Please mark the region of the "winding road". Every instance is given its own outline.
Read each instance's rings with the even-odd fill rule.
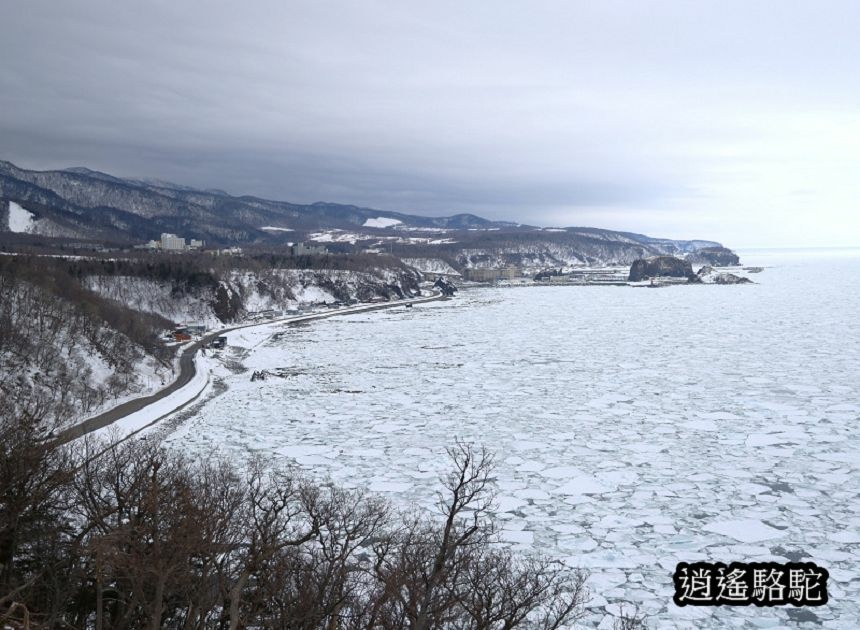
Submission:
[[[259,326],[277,324],[290,325],[338,316],[384,309],[445,299],[441,292],[433,290],[435,295],[375,304],[365,304],[326,312],[234,326],[210,333],[184,348],[179,357],[179,373],[176,379],[166,387],[152,394],[128,401],[61,431],[56,439],[56,443],[65,444],[110,425],[127,416],[143,409],[161,400],[184,387],[194,378],[197,373],[194,358],[198,350],[216,338],[235,330]],[[147,427],[174,413],[196,400],[198,394],[148,423]]]

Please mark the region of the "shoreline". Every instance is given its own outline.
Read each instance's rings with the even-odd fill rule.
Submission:
[[[143,415],[120,441],[124,440],[154,425],[196,401],[209,384],[209,369],[197,363],[205,356],[197,352],[217,337],[239,330],[270,326],[275,327],[285,327],[333,317],[393,308],[448,299],[439,291],[433,290],[434,295],[403,299],[393,302],[363,304],[334,311],[289,317],[276,320],[231,326],[207,334],[183,349],[178,357],[179,371],[174,381],[154,393],[134,398],[61,430],[54,440],[57,445],[67,444],[87,435],[128,420],[139,414]],[[152,413],[157,413],[157,417],[152,420]],[[205,375],[202,384],[200,377]]]
[[[171,415],[184,409],[199,398],[209,384],[210,366],[198,365],[205,353],[197,353],[216,338],[234,331],[267,327],[286,327],[327,318],[447,299],[439,290],[431,289],[433,295],[402,299],[394,302],[366,303],[331,311],[300,315],[273,320],[233,325],[210,332],[196,341],[187,343],[174,360],[179,369],[173,381],[155,392],[132,398],[83,420],[59,430],[54,440],[57,444],[66,444],[92,433],[99,431],[126,421],[132,425],[123,440],[157,424]],[[524,282],[465,282],[460,284],[460,290],[465,291],[488,288],[569,287],[622,287],[641,288],[650,286],[646,283],[618,282],[546,282],[529,280]],[[649,288],[664,288],[670,286],[689,286],[687,282],[666,282]],[[141,419],[133,420],[140,413]],[[205,374],[205,379],[198,378]]]

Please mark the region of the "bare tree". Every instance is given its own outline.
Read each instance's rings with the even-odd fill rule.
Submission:
[[[647,630],[647,618],[645,614],[640,612],[637,606],[632,612],[625,611],[622,605],[617,618],[613,621],[613,630]]]
[[[64,578],[64,571],[73,542],[70,529],[64,516],[68,508],[68,485],[72,477],[71,459],[65,449],[54,447],[47,438],[47,429],[41,418],[19,410],[4,400],[0,402],[0,612],[15,603],[18,610],[39,610],[41,615],[53,620],[67,593],[67,582]]]
[[[360,491],[348,491],[329,485],[322,488],[315,503],[310,506],[320,526],[316,538],[299,548],[289,548],[279,556],[273,578],[268,581],[270,590],[266,598],[272,605],[271,625],[278,627],[335,629],[355,625],[367,608],[371,591],[363,568],[371,540],[387,536],[390,509],[385,502]]]
[[[380,584],[367,627],[408,628],[416,629],[469,628],[484,630],[521,627],[556,628],[576,618],[586,597],[584,573],[567,569],[562,563],[538,557],[517,560],[509,550],[501,547],[490,517],[494,497],[492,485],[493,457],[484,451],[476,452],[472,446],[458,441],[448,452],[453,469],[444,479],[438,503],[441,521],[437,523],[418,516],[411,519],[392,537],[377,542],[374,573]]]
[[[297,475],[294,470],[281,468],[267,469],[261,460],[253,460],[250,466],[246,504],[242,517],[247,521],[241,552],[237,554],[233,571],[225,587],[227,604],[225,612],[229,621],[228,630],[236,630],[266,606],[260,586],[269,566],[285,549],[302,546],[319,535],[321,524],[315,506],[318,499],[318,490]],[[261,578],[252,582],[252,576]]]
[[[504,630],[518,628],[553,630],[579,618],[585,598],[585,574],[543,557],[517,554],[501,544],[493,526],[493,456],[460,441],[448,451],[452,469],[443,479],[436,512],[395,513],[385,501],[364,492],[311,483],[293,469],[254,459],[244,471],[214,456],[195,464],[179,453],[140,440],[111,445],[85,440],[79,461],[72,460],[64,450],[40,440],[30,424],[3,422],[0,445],[0,560],[0,620],[16,628],[26,621],[30,626],[123,630],[137,628],[191,630],[286,627],[298,630]],[[644,627],[635,614],[623,630]]]

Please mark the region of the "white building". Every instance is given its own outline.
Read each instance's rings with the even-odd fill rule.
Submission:
[[[161,236],[161,249],[167,251],[184,251],[186,248],[186,243],[184,237],[179,237],[174,234],[162,233]]]

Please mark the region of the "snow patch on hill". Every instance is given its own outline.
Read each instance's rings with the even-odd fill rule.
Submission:
[[[364,235],[343,231],[338,229],[313,233],[308,236],[307,240],[323,243],[347,243],[354,244],[359,240],[365,239],[370,237]]]
[[[18,233],[34,233],[36,222],[35,215],[14,202],[10,201],[8,213],[8,226],[10,231]]]
[[[382,228],[386,228],[401,224],[402,221],[390,218],[382,217],[375,218],[370,218],[365,221],[362,227]]]
[[[281,232],[293,232],[294,230],[290,228],[281,227],[273,226],[263,226],[259,228],[264,231]]]

